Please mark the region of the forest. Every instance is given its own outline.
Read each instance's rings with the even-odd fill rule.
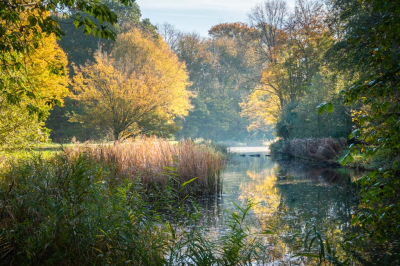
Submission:
[[[247,11],[247,20],[213,25],[206,36],[180,30],[170,23],[156,24],[143,16],[136,0],[4,0],[0,5],[0,265],[400,265],[400,0],[298,0],[291,6],[284,0],[264,0]],[[251,146],[263,147],[249,151],[243,149]]]

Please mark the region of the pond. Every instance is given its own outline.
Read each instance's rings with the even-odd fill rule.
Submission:
[[[325,236],[332,238],[339,237],[344,232],[351,230],[351,218],[357,212],[358,201],[356,188],[352,182],[361,175],[357,172],[343,169],[311,166],[294,160],[277,160],[268,156],[268,150],[264,147],[255,147],[253,148],[231,148],[231,152],[234,152],[223,174],[223,184],[222,195],[216,200],[209,200],[204,203],[204,215],[203,224],[208,227],[210,235],[222,235],[229,229],[226,225],[226,220],[229,215],[225,210],[232,211],[238,210],[235,204],[243,207],[248,200],[258,203],[253,207],[248,219],[249,226],[258,231],[269,230],[275,232],[267,237],[266,243],[269,249],[273,263],[270,265],[308,265],[304,259],[296,258],[290,259],[291,255],[300,252],[303,244],[301,241],[313,226]]]

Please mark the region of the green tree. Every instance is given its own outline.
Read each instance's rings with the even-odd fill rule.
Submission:
[[[207,138],[215,140],[233,140],[240,141],[247,138],[256,137],[247,131],[249,124],[248,119],[240,115],[241,108],[239,104],[248,96],[248,92],[257,82],[260,69],[255,51],[256,39],[256,30],[243,23],[224,23],[211,28],[209,32],[210,38],[203,39],[195,34],[180,34],[178,43],[174,45],[179,58],[186,63],[192,84],[189,89],[197,96],[193,102],[194,108],[185,119],[181,121],[183,129],[178,133],[176,137],[192,137]],[[263,135],[261,131],[255,131],[255,135],[260,132],[259,138]]]
[[[395,0],[331,0],[330,25],[336,37],[335,44],[329,52],[335,62],[338,71],[344,73],[353,73],[355,81],[342,92],[346,104],[360,104],[361,108],[353,115],[356,127],[349,137],[356,139],[356,143],[350,146],[351,152],[343,158],[342,164],[353,161],[355,155],[371,156],[376,160],[383,156],[389,158],[389,162],[379,164],[379,168],[366,175],[359,180],[361,187],[362,210],[352,222],[361,224],[363,230],[357,237],[365,242],[373,241],[370,246],[380,243],[379,248],[384,252],[370,252],[371,260],[379,264],[395,265],[399,264],[399,255],[400,247],[394,243],[399,240],[400,200],[400,181],[398,177],[400,172],[400,147],[399,143],[400,135],[400,57],[400,2]]]

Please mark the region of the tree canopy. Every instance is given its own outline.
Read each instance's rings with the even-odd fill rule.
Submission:
[[[62,105],[63,99],[68,93],[68,71],[65,69],[63,74],[49,72],[48,65],[67,65],[67,60],[66,55],[57,43],[54,34],[47,37],[45,36],[35,49],[33,53],[26,55],[15,53],[8,54],[9,57],[15,56],[25,64],[23,71],[12,69],[0,73],[0,79],[5,86],[6,93],[18,92],[20,88],[18,84],[14,83],[17,78],[21,83],[26,84],[31,87],[35,97],[30,97],[22,93],[19,97],[18,104],[10,104],[4,94],[0,94],[0,145],[4,148],[8,148],[23,147],[35,142],[48,140],[48,133],[43,122],[47,117],[51,108],[48,104],[47,99],[52,98],[56,100]],[[42,112],[35,112],[38,108]]]
[[[76,67],[75,71],[77,74],[74,78],[74,90],[76,94],[76,98],[83,106],[83,114],[75,114],[73,120],[88,124],[111,133],[116,140],[139,134],[152,134],[168,136],[176,131],[177,127],[174,122],[175,117],[182,117],[186,115],[191,106],[189,100],[190,94],[186,89],[188,78],[184,65],[161,39],[157,41],[143,35],[137,28],[119,35],[110,55],[99,50],[95,55],[96,62],[92,64],[88,63],[84,66]]]
[[[66,34],[61,30],[59,23],[60,16],[69,16],[73,14],[73,23],[76,28],[82,27],[85,34],[93,35],[108,39],[115,39],[115,32],[109,29],[109,25],[114,24],[118,22],[116,14],[111,11],[107,6],[96,1],[80,1],[52,0],[48,1],[36,0],[20,1],[8,0],[0,2],[0,67],[2,72],[8,75],[7,82],[0,80],[0,93],[6,100],[10,104],[18,105],[25,96],[34,99],[37,97],[35,83],[28,83],[24,81],[28,78],[25,74],[29,66],[21,59],[35,52],[37,48],[41,45],[46,37],[52,35],[59,39]],[[63,74],[65,70],[65,64],[54,64],[54,62],[49,62],[46,68],[49,74]],[[50,95],[46,95],[46,104],[52,106],[59,103],[59,99]],[[32,103],[31,110],[39,113],[39,117],[42,117],[41,112],[43,111],[40,106]],[[132,0],[120,0],[124,5],[130,5],[135,2]],[[91,17],[98,19],[99,23],[93,22]],[[13,75],[17,71],[20,75]]]

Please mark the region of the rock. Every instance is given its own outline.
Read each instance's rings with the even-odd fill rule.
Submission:
[[[247,156],[244,154],[239,154],[239,156],[243,157]]]
[[[250,154],[252,155],[248,155],[251,157],[260,157],[260,154]]]

